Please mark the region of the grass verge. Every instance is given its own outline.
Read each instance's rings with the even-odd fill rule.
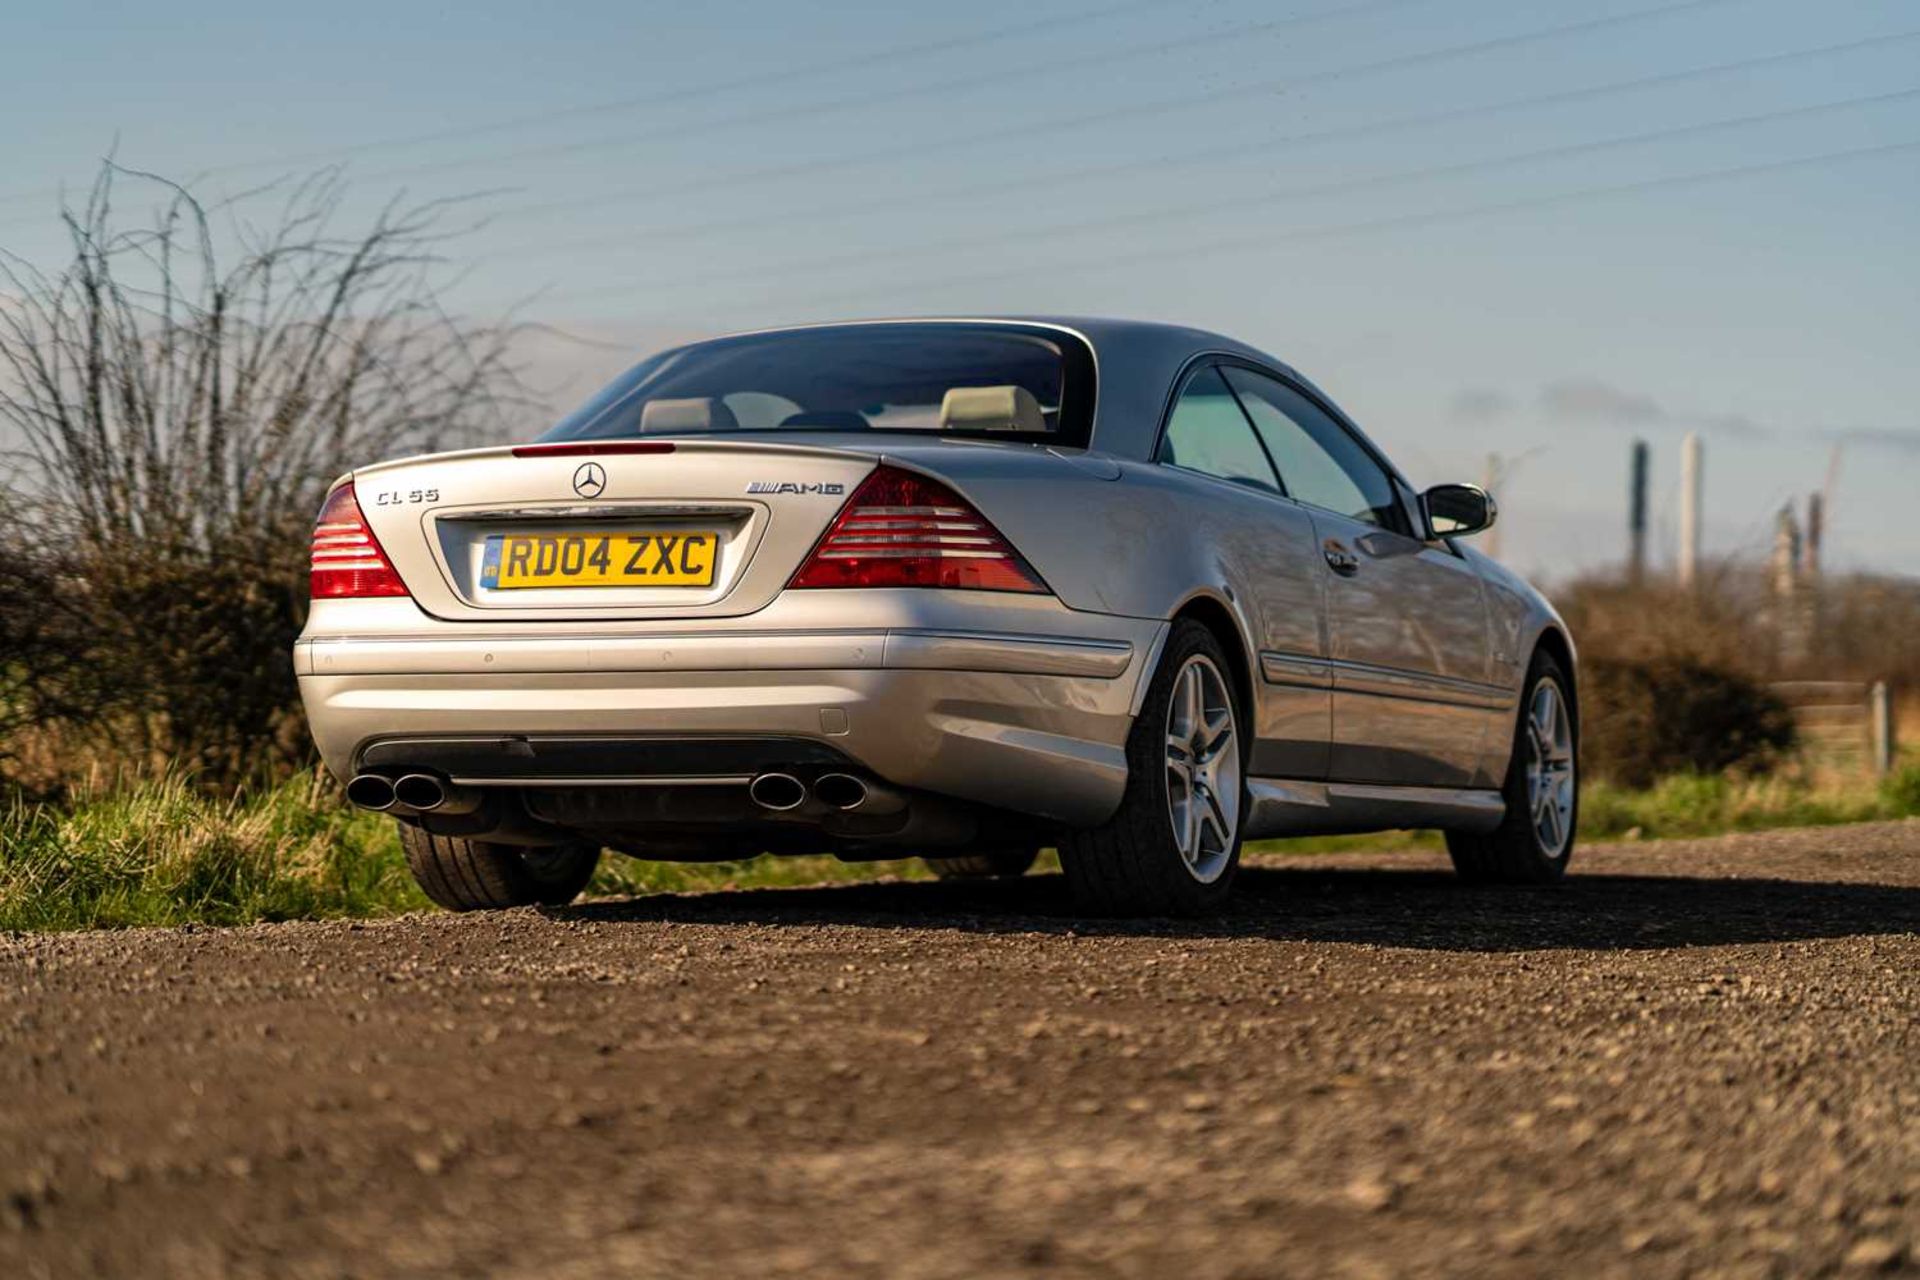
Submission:
[[[145,782],[83,794],[62,808],[15,801],[0,812],[0,931],[12,931],[393,915],[429,906],[407,872],[391,819],[350,809],[327,780],[305,774],[277,787],[230,800],[212,800],[179,778]],[[1786,826],[1818,825],[1920,816],[1920,765],[1911,765],[1881,783],[1816,786],[1788,779],[1672,778],[1647,791],[1631,792],[1596,784],[1583,791],[1581,828],[1583,839],[1687,837]],[[713,864],[654,863],[609,856],[592,886],[592,893],[641,894],[926,877],[920,862],[843,863],[830,857],[772,858]],[[1378,835],[1258,842],[1250,851],[1271,854],[1438,847],[1433,833],[1391,832]]]
[[[0,815],[0,930],[50,929],[195,923],[236,924],[255,921],[388,914],[429,905],[410,879],[391,820],[347,807],[330,785],[306,774],[277,787],[226,801],[210,799],[177,777],[85,792],[63,808],[15,801]]]
[[[1631,791],[1596,782],[1583,787],[1579,820],[1581,836],[1589,840],[1616,838],[1684,838],[1784,827],[1816,826],[1899,819],[1920,815],[1920,764],[1909,764],[1876,784],[1865,782],[1812,784],[1789,775],[1745,779],[1718,775],[1670,776],[1647,790]]]

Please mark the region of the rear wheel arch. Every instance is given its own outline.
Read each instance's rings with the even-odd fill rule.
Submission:
[[[1065,829],[1057,846],[1068,885],[1079,908],[1100,915],[1191,915],[1211,910],[1224,901],[1237,870],[1245,812],[1243,719],[1232,690],[1228,646],[1200,618],[1184,613],[1173,619],[1140,714],[1130,728],[1126,748],[1128,769],[1125,795],[1117,811],[1099,827]],[[1196,823],[1195,806],[1205,809]]]
[[[1256,717],[1255,688],[1248,644],[1232,609],[1220,599],[1210,595],[1200,595],[1189,600],[1178,609],[1169,621],[1169,627],[1184,619],[1190,619],[1207,628],[1219,643],[1228,660],[1249,733]],[[1145,678],[1150,680],[1153,673],[1147,673]]]

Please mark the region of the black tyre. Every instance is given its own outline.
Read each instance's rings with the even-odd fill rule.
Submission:
[[[402,846],[411,872],[424,893],[437,904],[451,911],[499,909],[533,905],[563,905],[571,901],[586,887],[599,861],[600,849],[589,846],[520,847],[458,837],[431,834],[411,823],[399,823]]]
[[[1021,848],[981,850],[966,855],[949,857],[927,857],[922,860],[940,880],[1016,878],[1025,874],[1037,861],[1040,850],[1034,847]]]
[[[1246,718],[1231,666],[1219,640],[1202,624],[1184,619],[1174,625],[1127,744],[1128,780],[1124,798],[1115,816],[1099,828],[1069,834],[1060,845],[1061,863],[1079,909],[1104,915],[1200,914],[1224,902],[1238,866],[1246,805],[1244,785],[1246,740],[1239,730]]]
[[[1502,790],[1507,810],[1501,826],[1489,833],[1448,833],[1447,846],[1458,875],[1470,883],[1505,884],[1546,884],[1562,878],[1574,849],[1578,813],[1577,714],[1568,677],[1552,654],[1537,651],[1530,665],[1515,728],[1515,742]]]

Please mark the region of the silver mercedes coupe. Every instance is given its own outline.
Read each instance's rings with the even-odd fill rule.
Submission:
[[[1395,828],[1439,828],[1463,878],[1532,884],[1561,877],[1575,841],[1577,725],[1574,649],[1562,620],[1529,584],[1460,541],[1494,521],[1489,495],[1466,484],[1416,490],[1328,397],[1286,364],[1236,341],[1184,327],[1108,320],[1009,318],[858,322],[749,333],[686,345],[646,359],[534,443],[383,462],[339,479],[312,535],[312,612],[293,656],[315,741],[354,804],[396,816],[412,869],[430,898],[453,910],[566,902],[583,889],[604,849],[648,859],[711,860],[825,851],[850,860],[924,857],[941,876],[1017,876],[1054,846],[1080,908],[1098,914],[1190,914],[1226,898],[1246,839]]]

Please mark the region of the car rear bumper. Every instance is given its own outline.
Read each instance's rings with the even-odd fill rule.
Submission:
[[[565,740],[577,762],[582,739],[607,738],[610,758],[645,760],[648,755],[612,746],[638,739],[783,739],[818,743],[891,784],[1078,825],[1101,822],[1117,807],[1127,778],[1124,751],[1136,691],[1166,624],[1149,620],[1078,614],[1088,635],[1044,635],[934,628],[517,638],[425,636],[308,637],[295,648],[295,665],[312,730],[326,764],[338,777],[350,776],[380,743],[396,739]],[[483,785],[514,780],[510,760],[494,775],[469,778]]]

